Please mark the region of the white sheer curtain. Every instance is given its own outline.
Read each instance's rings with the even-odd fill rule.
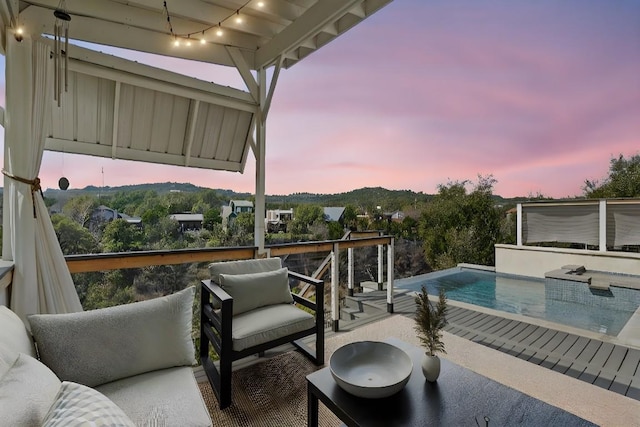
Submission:
[[[40,192],[37,178],[41,163],[46,135],[45,128],[52,106],[52,62],[50,58],[51,49],[45,42],[32,40],[26,37],[20,42],[16,41],[10,29],[7,34],[6,67],[6,101],[4,166],[3,259],[14,261],[14,271],[10,306],[24,321],[29,313],[60,313],[82,311],[82,307],[59,245],[46,207]]]

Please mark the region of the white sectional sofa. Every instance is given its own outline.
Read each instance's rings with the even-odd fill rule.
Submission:
[[[103,309],[69,314],[29,316],[31,334],[17,315],[4,306],[0,306],[0,424],[9,426],[102,425],[145,426],[212,426],[211,420],[195,380],[192,368],[195,353],[191,336],[193,287],[174,294],[151,300]]]

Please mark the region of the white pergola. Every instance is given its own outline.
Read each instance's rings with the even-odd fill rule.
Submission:
[[[3,259],[14,262],[12,306],[22,316],[35,312],[60,312],[81,310],[71,279],[36,184],[43,150],[208,169],[243,172],[250,150],[256,158],[256,205],[255,238],[258,249],[264,249],[266,119],[281,69],[290,67],[382,8],[391,0],[105,0],[0,0],[1,46],[6,59],[6,110],[0,114],[5,128],[4,174]],[[75,45],[74,40],[232,67],[236,68],[246,86],[244,91],[195,79]],[[59,59],[69,67],[58,80],[54,65],[54,11],[63,7],[70,17],[69,34],[72,43]],[[65,75],[67,80],[57,102],[54,98],[55,80],[64,81]]]

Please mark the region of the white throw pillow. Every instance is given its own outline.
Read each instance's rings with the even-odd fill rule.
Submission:
[[[36,355],[33,343],[30,335],[21,319],[12,311],[8,307],[0,305],[0,362],[3,362],[10,367],[16,359],[19,353],[24,353],[35,358]]]
[[[43,423],[43,427],[121,427],[136,427],[125,413],[112,401],[98,391],[80,384],[64,381]]]
[[[233,314],[236,315],[261,307],[277,304],[286,303],[293,303],[293,299],[290,291],[288,280],[288,268],[280,268],[280,269],[266,272],[245,274],[219,274],[221,287],[233,298]]]
[[[0,425],[7,426],[40,426],[60,387],[61,382],[49,368],[31,356],[20,353],[15,362],[0,380]]]
[[[77,382],[91,387],[150,371],[178,366],[189,366],[195,363],[195,353],[192,338],[192,308],[195,287],[191,287],[174,294],[146,301],[83,312],[64,314],[30,315],[29,319],[41,361],[52,369],[61,380]]]

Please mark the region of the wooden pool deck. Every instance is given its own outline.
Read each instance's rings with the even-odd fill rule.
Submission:
[[[640,349],[616,343],[615,339],[597,338],[595,334],[573,328],[565,328],[560,325],[547,326],[546,322],[531,318],[512,315],[456,302],[450,300],[448,318],[447,332],[574,378],[623,395],[636,400],[640,400]],[[354,296],[373,310],[369,315],[376,319],[386,311],[386,291],[374,291]],[[394,295],[394,313],[413,318],[415,311],[415,304],[412,296],[404,290]],[[374,314],[376,309],[380,311],[379,315]]]

